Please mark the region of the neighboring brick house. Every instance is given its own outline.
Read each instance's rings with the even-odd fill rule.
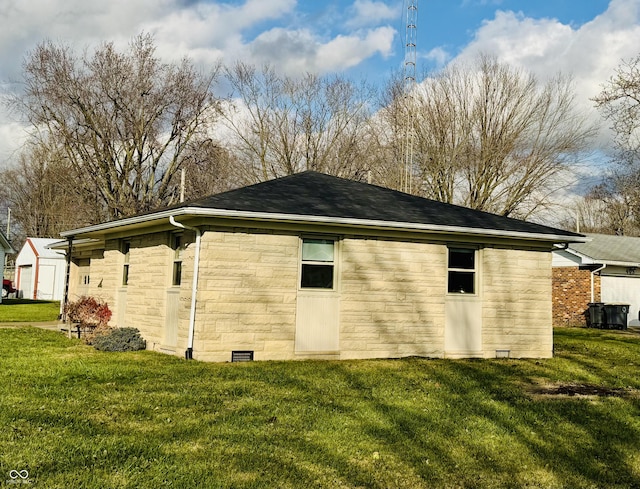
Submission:
[[[240,358],[263,360],[319,358],[329,359],[405,357],[548,357],[552,356],[551,251],[555,245],[585,240],[582,235],[417,197],[392,190],[312,172],[305,172],[144,214],[61,233],[72,246],[70,298],[82,293],[105,299],[113,310],[112,325],[138,327],[149,349],[210,361],[227,361]]]
[[[555,326],[568,325],[587,325],[588,303],[599,302],[614,304],[629,304],[630,308],[628,318],[629,325],[638,324],[638,312],[640,308],[640,238],[634,237],[587,234],[588,242],[569,244],[567,248],[553,252],[553,321]]]

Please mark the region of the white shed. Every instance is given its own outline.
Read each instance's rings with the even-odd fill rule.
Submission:
[[[38,238],[28,238],[16,259],[16,286],[19,296],[28,299],[53,300],[62,300],[64,292],[64,282],[66,262],[64,251],[49,249],[48,246],[59,241],[58,239]]]

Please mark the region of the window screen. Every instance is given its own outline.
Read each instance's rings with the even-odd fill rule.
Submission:
[[[302,248],[301,287],[305,288],[334,289],[334,250],[335,244],[333,240],[319,239],[303,239]]]
[[[463,293],[475,294],[476,261],[476,250],[472,249],[454,248],[449,248],[448,253],[448,293]]]

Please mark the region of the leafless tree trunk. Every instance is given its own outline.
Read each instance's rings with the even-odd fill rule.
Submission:
[[[204,77],[185,59],[178,65],[162,64],[156,56],[152,37],[140,34],[132,43],[127,53],[118,53],[111,42],[104,44],[90,56],[76,57],[70,48],[47,42],[40,45],[31,53],[24,65],[25,89],[23,94],[13,100],[14,106],[23,111],[34,128],[47,139],[55,141],[63,151],[68,163],[86,184],[87,188],[95,189],[109,219],[122,217],[171,203],[175,195],[175,180],[186,150],[209,137],[207,130],[219,113],[219,106],[210,93],[217,71]]]

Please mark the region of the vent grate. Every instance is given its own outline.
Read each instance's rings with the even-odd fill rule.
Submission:
[[[231,360],[233,362],[244,362],[253,361],[254,357],[254,351],[232,351],[232,355]]]

